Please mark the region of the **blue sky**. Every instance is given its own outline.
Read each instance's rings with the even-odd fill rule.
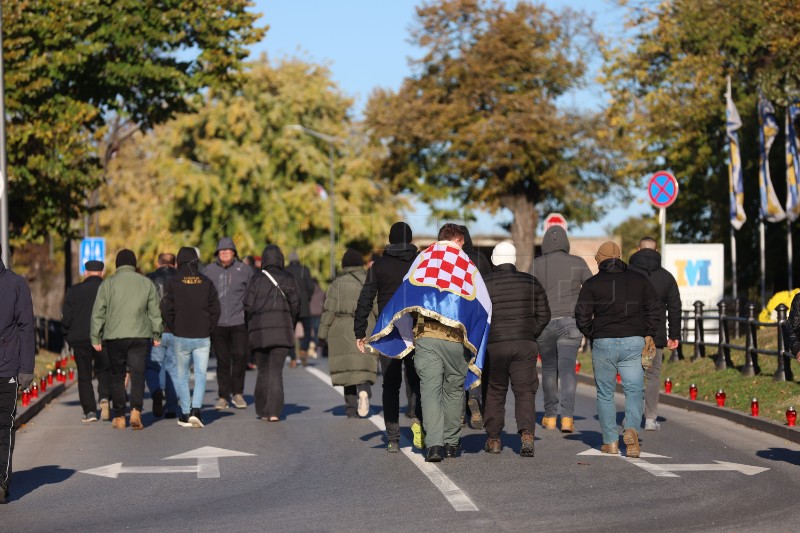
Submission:
[[[356,100],[354,115],[358,117],[372,90],[377,87],[397,89],[410,71],[407,59],[419,55],[419,51],[408,42],[410,28],[419,0],[255,0],[255,11],[262,13],[261,23],[271,26],[264,40],[251,48],[255,57],[264,51],[272,61],[288,55],[327,65],[331,69],[334,80],[344,92]],[[554,9],[568,7],[585,11],[595,16],[595,27],[603,31],[610,39],[619,38],[623,30],[623,11],[607,0],[544,0],[545,4]],[[593,236],[607,234],[606,230],[632,215],[650,211],[647,202],[636,202],[631,206],[617,206],[609,199],[612,209],[604,219],[578,228],[570,227],[570,234]],[[588,88],[567,97],[565,104],[580,107],[599,107],[604,99],[602,88],[592,82]],[[495,215],[479,212],[478,221],[470,226],[474,233],[502,233],[497,223],[511,220],[510,213],[501,211]],[[647,194],[643,186],[639,196],[643,201]],[[414,219],[420,219],[424,216],[418,212]]]

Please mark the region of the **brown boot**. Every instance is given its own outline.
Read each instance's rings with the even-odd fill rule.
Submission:
[[[115,429],[120,429],[124,430],[126,427],[126,420],[124,416],[120,416],[122,417],[114,417],[113,421],[112,422],[112,427]]]
[[[141,412],[136,409],[132,409],[130,416],[130,424],[132,430],[139,430],[143,429],[143,425],[141,419]]]
[[[601,448],[601,452],[605,454],[611,454],[616,455],[619,453],[619,449],[618,442],[611,443],[604,443]]]
[[[499,438],[488,438],[485,445],[485,451],[492,454],[500,454],[502,450],[502,446],[501,442]]]
[[[561,417],[561,433],[574,433],[574,423],[573,418],[569,417]]]
[[[531,433],[526,431],[521,434],[521,445],[520,456],[525,457],[534,457],[534,435]]]
[[[638,435],[637,431],[632,428],[627,428],[623,433],[623,441],[626,446],[626,456],[630,458],[640,458],[640,447]]]

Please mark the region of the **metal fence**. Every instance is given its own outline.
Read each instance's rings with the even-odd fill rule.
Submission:
[[[740,372],[745,376],[753,376],[760,373],[758,361],[759,355],[773,356],[777,357],[777,369],[773,377],[774,381],[793,381],[793,374],[790,363],[793,357],[786,344],[784,327],[787,321],[788,309],[785,305],[781,304],[776,308],[777,322],[761,322],[757,320],[755,303],[747,303],[745,316],[741,317],[736,315],[730,316],[728,304],[725,300],[718,303],[717,310],[705,310],[703,302],[695,301],[693,310],[684,310],[682,318],[682,339],[689,339],[685,345],[691,345],[693,352],[691,359],[693,361],[706,356],[706,347],[716,347],[715,366],[718,371],[734,366],[730,356],[731,350],[744,351],[745,361]],[[773,331],[777,341],[777,350],[759,348],[757,332],[759,328]],[[681,343],[678,350],[673,351],[670,362],[684,358],[684,343]],[[713,335],[706,335],[707,323],[713,324]],[[740,343],[744,336],[744,345]],[[733,329],[734,335],[730,336]]]

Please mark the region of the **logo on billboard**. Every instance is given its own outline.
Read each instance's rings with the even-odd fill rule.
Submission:
[[[700,287],[712,285],[710,274],[711,260],[707,259],[703,259],[691,260],[684,259],[675,261],[676,280],[679,287]]]

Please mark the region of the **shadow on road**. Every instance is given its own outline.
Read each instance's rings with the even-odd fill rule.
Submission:
[[[771,448],[767,450],[761,450],[756,453],[757,456],[769,460],[788,463],[793,465],[800,466],[800,452],[783,448]]]
[[[304,405],[294,404],[285,404],[282,414],[282,418],[287,418],[291,415],[298,414],[310,409],[309,407]]]
[[[567,435],[564,438],[568,440],[581,442],[587,446],[594,448],[600,448],[603,443],[602,433],[598,431],[590,431],[582,430],[582,431]]]
[[[44,485],[62,483],[71,477],[77,471],[70,469],[65,469],[55,465],[48,465],[44,466],[39,466],[29,470],[14,472],[10,489],[12,501],[20,499]]]

